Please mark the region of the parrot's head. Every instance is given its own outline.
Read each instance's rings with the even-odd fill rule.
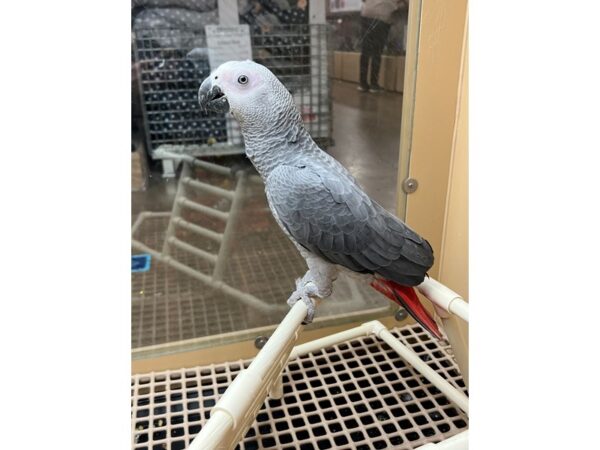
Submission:
[[[275,113],[290,108],[296,110],[293,99],[290,93],[271,71],[264,66],[249,60],[244,61],[230,61],[222,64],[207,77],[201,84],[198,95],[201,108],[221,113],[231,112],[241,124],[248,123],[265,124],[272,120]]]

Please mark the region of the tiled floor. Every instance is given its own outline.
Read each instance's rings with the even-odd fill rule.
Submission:
[[[275,324],[281,320],[286,311],[279,309],[265,314],[215,292],[187,275],[154,261],[149,272],[132,274],[132,347],[136,348]],[[335,146],[328,150],[348,168],[371,196],[389,210],[395,210],[395,193],[399,138],[399,130],[402,95],[389,93],[373,94],[357,92],[353,84],[333,81]],[[305,263],[274,221],[267,207],[263,185],[251,182],[245,192],[239,219],[233,231],[233,251],[227,262],[224,281],[239,290],[252,294],[268,303],[282,304],[294,288],[294,280],[306,271]],[[319,317],[387,306],[387,300],[367,287],[357,286],[341,279],[336,282],[335,294],[319,308]],[[146,191],[132,193],[132,222],[141,211],[170,211],[177,188],[177,179],[164,179],[158,174],[154,174]],[[134,237],[157,251],[161,250],[169,217],[147,218]],[[176,251],[172,254],[176,259],[197,270],[210,274],[212,269],[209,263],[182,251]],[[214,254],[219,250],[216,244],[179,229],[177,237]],[[187,210],[185,219],[222,233],[224,224]],[[196,171],[195,177],[225,188],[233,189],[231,180],[215,178],[202,171]],[[204,195],[193,200],[227,211],[230,202]],[[219,160],[220,164],[247,166],[244,157],[230,157]]]
[[[334,116],[333,134],[335,146],[329,149],[330,154],[340,161],[353,175],[369,195],[389,211],[396,211],[396,184],[398,165],[402,103],[402,95],[397,93],[383,92],[378,94],[357,92],[355,84],[338,81],[333,81],[333,108]]]

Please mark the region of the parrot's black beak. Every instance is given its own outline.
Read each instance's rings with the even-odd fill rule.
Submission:
[[[227,113],[229,110],[229,103],[224,93],[218,85],[213,85],[211,78],[207,78],[202,83],[199,90],[198,95],[199,102],[201,109],[221,113]]]

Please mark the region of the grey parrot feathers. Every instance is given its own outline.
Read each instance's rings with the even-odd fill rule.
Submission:
[[[401,221],[368,197],[349,172],[337,161],[319,148],[303,125],[303,120],[291,94],[268,68],[250,61],[230,61],[221,65],[202,84],[199,90],[217,89],[240,124],[246,153],[264,180],[269,205],[277,221],[293,241],[328,262],[340,265],[357,272],[378,274],[401,285],[413,286],[420,283],[433,263],[433,253],[430,245]],[[235,82],[241,74],[251,81],[242,86]],[[208,101],[209,96],[200,97]]]
[[[353,271],[378,274],[404,285],[415,285],[420,283],[433,263],[433,253],[429,244],[399,220],[369,198],[349,174],[338,172],[336,165],[329,164],[312,168],[310,160],[300,165],[279,165],[268,175],[266,186],[267,194],[271,208],[275,211],[279,220],[293,239],[305,248],[332,263],[341,265]]]

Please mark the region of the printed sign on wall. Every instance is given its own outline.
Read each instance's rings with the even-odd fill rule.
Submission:
[[[209,25],[205,26],[210,68],[214,70],[223,63],[232,60],[243,60],[252,59],[252,54],[249,30],[248,25],[223,26],[217,25]]]

